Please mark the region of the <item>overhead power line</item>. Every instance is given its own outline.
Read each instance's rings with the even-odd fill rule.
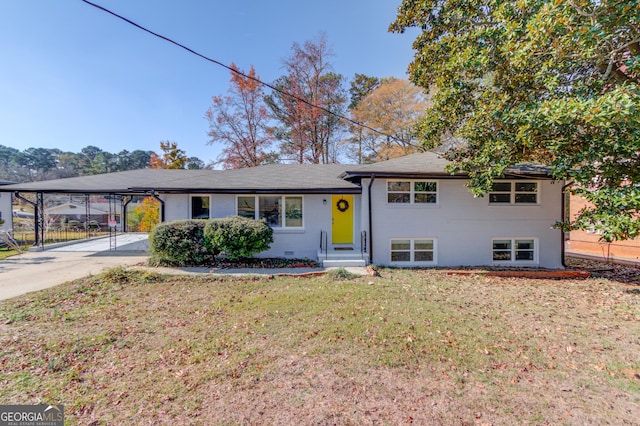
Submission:
[[[334,112],[322,106],[314,104],[305,99],[293,94],[287,92],[257,78],[246,74],[234,68],[214,59],[204,55],[190,48],[167,37],[153,31],[104,7],[86,0],[80,0],[85,3],[111,15],[143,31],[185,50],[192,54],[197,56],[207,61],[222,67],[247,79],[252,80],[284,96],[291,98],[308,106],[320,110],[340,119],[348,122],[356,126],[361,127],[391,139],[398,141],[397,138],[365,124],[355,121],[350,118]]]

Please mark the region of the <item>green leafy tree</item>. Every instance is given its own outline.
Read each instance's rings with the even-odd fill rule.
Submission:
[[[349,111],[355,109],[358,105],[361,99],[362,99],[378,87],[380,86],[380,79],[376,77],[373,77],[362,74],[356,73],[352,81],[349,89],[350,99],[350,103],[348,107]]]
[[[184,169],[187,163],[187,157],[185,151],[178,148],[177,142],[161,141],[160,145],[162,152],[161,156],[153,152],[149,161],[150,168],[157,169]]]
[[[494,178],[501,176],[507,167],[518,162],[539,162],[550,166],[555,177],[573,182],[573,191],[589,200],[592,206],[564,228],[596,228],[606,241],[640,236],[640,90],[640,1],[589,0],[555,1],[512,0],[500,1],[403,0],[390,30],[400,32],[414,26],[422,31],[414,42],[415,58],[408,68],[414,83],[434,92],[431,105],[417,127],[424,149],[447,147],[455,169],[468,172],[473,193],[483,195],[490,189]]]

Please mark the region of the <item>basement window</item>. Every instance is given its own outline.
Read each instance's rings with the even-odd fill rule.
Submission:
[[[495,263],[510,262],[537,262],[536,247],[536,240],[532,238],[514,239],[492,239],[492,248],[493,254],[492,258]]]
[[[390,242],[391,246],[390,255],[390,260],[392,265],[415,264],[423,265],[436,264],[436,255],[435,248],[436,244],[434,239],[428,239],[392,239]]]

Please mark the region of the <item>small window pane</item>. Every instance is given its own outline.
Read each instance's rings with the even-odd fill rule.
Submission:
[[[494,240],[493,243],[493,249],[496,250],[510,250],[511,248],[511,240]]]
[[[410,250],[410,240],[392,240],[391,249],[394,250]]]
[[[390,181],[388,182],[387,183],[388,187],[388,191],[404,191],[409,192],[410,190],[410,182],[408,181]]]
[[[251,219],[255,219],[255,197],[238,197],[238,201],[237,212],[238,216],[239,216]]]
[[[511,198],[509,193],[504,194],[496,193],[491,193],[489,196],[490,203],[510,203],[510,198]]]
[[[416,240],[414,243],[415,250],[433,250],[433,240]]]
[[[414,195],[414,202],[417,203],[432,203],[436,204],[437,200],[436,194],[434,194],[418,193]]]
[[[409,203],[410,201],[410,194],[408,193],[388,193],[388,202],[391,203]]]
[[[436,182],[415,182],[414,185],[414,191],[419,192],[436,192],[437,190],[437,186]]]
[[[423,261],[433,261],[433,252],[431,251],[416,251],[414,255],[415,256],[415,260],[416,262]]]
[[[516,260],[522,260],[533,261],[534,259],[534,252],[532,251],[528,251],[516,250]]]
[[[195,196],[191,198],[191,205],[192,219],[209,219],[210,215],[210,198],[207,196]]]
[[[285,197],[285,226],[290,227],[302,227],[302,197]]]
[[[281,216],[281,197],[277,196],[260,196],[259,199],[259,218],[265,220],[267,224],[273,227],[282,227]]]
[[[515,197],[515,202],[518,203],[533,203],[533,204],[537,203],[537,194],[533,193],[534,194],[516,194]]]
[[[515,185],[515,191],[518,192],[537,192],[537,183],[533,182],[534,183],[528,182],[516,182]]]
[[[494,182],[492,187],[492,191],[497,192],[510,192],[511,190],[511,183],[509,182]]]
[[[521,250],[533,250],[534,246],[534,241],[532,240],[516,240],[515,245],[516,245],[516,249]]]
[[[509,251],[494,251],[493,254],[493,260],[500,261],[511,260],[511,252]]]
[[[391,255],[391,260],[395,262],[409,262],[410,260],[410,252],[392,252]]]

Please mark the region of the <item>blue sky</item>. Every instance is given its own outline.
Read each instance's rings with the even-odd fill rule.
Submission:
[[[160,140],[174,141],[190,156],[196,156],[206,162],[217,159],[219,146],[207,145],[208,123],[204,116],[213,95],[225,94],[229,87],[229,71],[144,32],[79,0],[1,0],[0,8],[0,144],[22,150],[32,147],[57,148],[78,153],[84,146],[93,145],[109,152],[140,149],[158,151]],[[210,0],[94,0],[97,4],[224,64],[234,63],[247,72],[252,64],[259,77],[269,84],[283,74],[282,59],[290,55],[292,43],[315,39],[324,32],[333,51],[333,70],[350,80],[356,72],[374,76],[407,78],[406,69],[413,57],[411,46],[417,33],[391,34],[386,30],[395,17],[400,0],[246,0],[242,2]]]

